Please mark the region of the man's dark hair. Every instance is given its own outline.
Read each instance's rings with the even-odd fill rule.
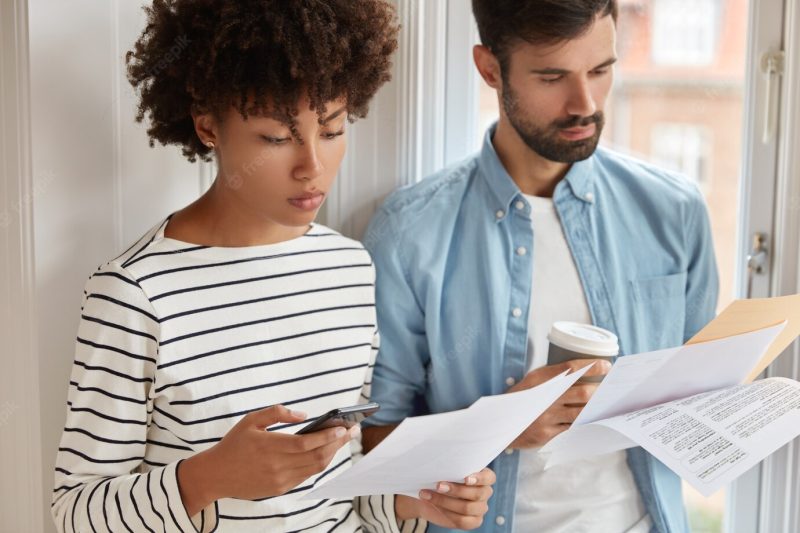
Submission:
[[[617,0],[472,0],[472,5],[482,43],[497,57],[504,71],[510,50],[516,43],[525,42],[533,44],[554,44],[579,37],[589,30],[597,17],[611,15],[616,22],[618,11]]]
[[[298,137],[295,123],[299,99],[306,95],[321,118],[326,111],[324,103],[344,98],[350,120],[365,116],[372,96],[390,78],[391,56],[397,46],[398,28],[394,8],[384,0],[155,0],[147,10],[147,25],[132,50],[126,56],[128,78],[139,96],[137,122],[148,116],[150,143],[182,145],[184,155],[191,161],[209,158],[210,149],[204,146],[196,134],[191,113],[211,112],[219,116],[233,105],[243,117],[264,112],[286,123],[294,136]]]

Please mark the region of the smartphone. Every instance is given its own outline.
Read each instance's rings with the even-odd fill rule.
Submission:
[[[334,409],[319,417],[296,433],[298,435],[310,433],[328,428],[340,426],[349,428],[359,423],[367,417],[379,410],[380,406],[374,402],[353,406]]]

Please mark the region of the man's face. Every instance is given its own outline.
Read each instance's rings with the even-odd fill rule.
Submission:
[[[503,72],[502,101],[502,112],[526,144],[541,157],[555,162],[572,163],[589,158],[596,149],[604,124],[603,109],[613,81],[612,65],[616,59],[616,29],[611,15],[597,20],[586,34],[576,39],[552,45],[536,45],[521,43],[511,49]]]

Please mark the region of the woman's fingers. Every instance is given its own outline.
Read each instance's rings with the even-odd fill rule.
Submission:
[[[472,486],[461,484],[442,482],[437,484],[437,490],[429,492],[445,496],[451,499],[458,499],[468,501],[487,501],[493,493],[492,487],[487,485]]]
[[[488,508],[486,503],[493,494],[492,484],[496,481],[496,475],[491,469],[485,468],[479,472],[468,476],[464,479],[464,483],[442,482],[437,483],[436,491],[422,490],[419,497],[441,508],[460,514],[473,516],[485,514]]]
[[[488,505],[487,503],[489,492],[485,499],[472,500],[459,498],[446,493],[444,494],[437,492],[426,490],[422,490],[420,494],[421,499],[427,501],[443,511],[449,511],[457,515],[468,516],[481,516],[488,511]]]
[[[463,484],[470,485],[493,485],[496,481],[496,475],[493,470],[487,467],[483,469],[479,472],[466,477]]]

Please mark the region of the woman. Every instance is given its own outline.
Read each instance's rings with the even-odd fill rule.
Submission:
[[[368,102],[388,78],[397,32],[393,10],[384,0],[156,0],[148,12],[148,25],[127,58],[129,79],[140,95],[138,121],[148,116],[150,143],[177,144],[189,160],[217,158],[218,176],[205,196],[157,224],[123,254],[100,267],[87,282],[69,392],[67,420],[58,454],[52,512],[60,531],[334,531],[424,529],[424,520],[462,529],[479,526],[495,475],[487,469],[460,483],[441,483],[439,492],[423,491],[419,499],[388,495],[340,501],[298,499],[320,482],[345,470],[352,463],[350,444],[359,430],[328,429],[305,435],[294,435],[307,417],[367,400],[371,369],[378,349],[372,261],[360,244],[312,222],[330,189],[345,152],[345,123],[366,114]]]

